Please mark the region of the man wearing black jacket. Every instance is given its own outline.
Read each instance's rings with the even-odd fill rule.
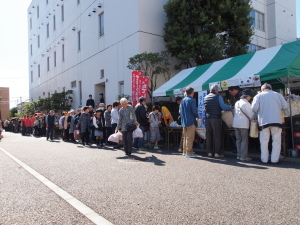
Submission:
[[[143,132],[143,136],[144,136],[145,130],[145,128],[149,127],[149,122],[146,113],[146,100],[144,97],[140,97],[139,100],[139,104],[136,106],[135,111],[136,116],[137,120],[138,123],[140,124],[139,127]],[[144,148],[144,137],[142,138],[134,138],[134,148],[139,149]]]
[[[55,123],[55,117],[54,113],[56,113],[52,110],[50,110],[50,114],[46,117],[46,124],[47,130],[46,135],[47,133],[46,140],[48,140],[49,139],[49,135],[50,136],[50,140],[53,140],[54,133]]]
[[[93,98],[92,100],[92,96],[90,93],[89,98],[86,102],[86,106],[93,106],[91,107],[95,108],[95,103]]]

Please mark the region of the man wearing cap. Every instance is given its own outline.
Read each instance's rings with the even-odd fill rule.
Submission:
[[[281,94],[277,93],[272,90],[272,85],[265,83],[261,88],[261,93],[255,96],[252,105],[252,110],[258,114],[258,122],[260,130],[261,160],[264,163],[268,163],[269,159],[269,153],[268,146],[270,135],[272,136],[272,146],[271,163],[278,163],[281,149],[282,118],[281,111],[287,108],[287,103]]]
[[[206,136],[207,146],[206,146],[209,158],[210,157],[212,157],[214,152],[214,157],[219,158],[221,158],[225,156],[221,154],[221,148],[222,126],[222,111],[231,111],[232,109],[231,107],[226,105],[224,102],[223,97],[218,94],[219,92],[219,86],[217,85],[212,85],[210,89],[210,94],[209,94],[205,97],[204,101],[206,116]]]
[[[99,106],[102,102],[104,105],[105,101],[103,95],[103,93],[98,94],[100,95],[100,99],[98,103]]]
[[[92,96],[90,93],[89,98],[86,102],[86,106],[93,106],[91,107],[95,108],[95,103],[93,98],[92,100]]]
[[[234,97],[235,102],[239,101],[241,96],[243,95],[242,91],[240,90],[238,86],[233,86],[228,88],[228,93],[229,91],[230,95]]]
[[[139,104],[136,105],[135,110],[136,118],[138,123],[140,124],[139,127],[143,132],[143,136],[144,136],[145,128],[149,127],[149,122],[146,113],[146,100],[144,97],[140,97],[139,100]],[[139,149],[144,148],[144,138],[134,138],[134,148]]]
[[[237,159],[243,161],[251,161],[252,159],[248,157],[248,140],[249,134],[250,120],[253,120],[254,116],[254,113],[251,108],[251,104],[248,102],[252,99],[253,95],[251,90],[250,89],[246,89],[241,92],[243,93],[240,99],[240,100],[235,103],[235,112],[233,122],[233,126],[235,129],[236,140],[237,152]]]

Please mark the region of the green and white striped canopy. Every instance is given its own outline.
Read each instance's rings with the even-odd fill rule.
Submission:
[[[292,77],[300,77],[300,41],[293,42],[270,48],[263,50],[234,57],[211,63],[183,70],[168,81],[156,90],[154,91],[153,96],[169,96],[177,93],[181,89],[190,86],[194,88],[196,92],[210,89],[209,88],[209,84],[227,80],[235,80],[255,75],[259,75],[262,82],[281,78],[289,76]]]

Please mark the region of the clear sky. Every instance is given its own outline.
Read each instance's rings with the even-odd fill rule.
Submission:
[[[10,101],[11,107],[17,105],[17,99],[20,103],[20,98],[21,96],[23,101],[29,99],[28,69],[28,54],[27,15],[27,10],[32,0],[11,1],[5,0],[0,0],[0,29],[1,33],[0,38],[0,87],[10,87]]]
[[[23,101],[29,99],[28,66],[28,39],[27,30],[28,26],[27,19],[27,10],[32,0],[22,0],[18,1],[6,0],[0,0],[0,29],[1,33],[0,38],[0,87],[10,87],[10,98],[11,107],[15,106],[19,102],[21,97]],[[300,0],[296,0],[297,4],[297,37],[300,37]]]

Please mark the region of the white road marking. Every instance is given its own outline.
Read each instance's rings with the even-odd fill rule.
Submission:
[[[0,150],[9,157],[40,181],[58,195],[72,206],[89,219],[93,222],[98,225],[114,225],[87,206],[71,195],[53,183],[45,177],[30,167],[14,156],[2,148],[0,146]]]

